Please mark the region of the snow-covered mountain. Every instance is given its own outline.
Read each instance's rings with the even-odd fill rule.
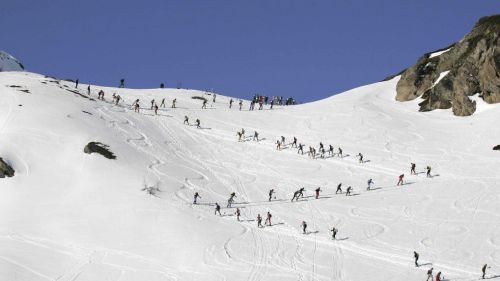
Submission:
[[[5,71],[24,71],[24,66],[15,58],[11,55],[7,53],[0,50],[0,72]]]
[[[0,179],[0,280],[121,280],[425,280],[428,268],[442,272],[447,280],[479,280],[482,264],[488,264],[487,277],[500,275],[500,175],[499,154],[491,148],[500,141],[500,132],[495,125],[500,116],[500,108],[477,99],[476,114],[465,119],[454,116],[447,111],[417,112],[419,100],[400,103],[394,100],[398,78],[358,88],[317,102],[296,106],[250,111],[246,100],[240,112],[237,100],[229,109],[229,97],[210,95],[200,91],[171,89],[135,90],[92,86],[88,97],[87,87],[27,72],[2,72],[0,76],[0,156],[16,170],[13,177]],[[294,135],[306,148],[333,145],[335,154],[342,147],[344,156],[307,157],[290,146]],[[116,157],[115,161],[95,153],[86,155],[83,148],[90,142],[102,142]],[[268,211],[272,214],[272,226],[257,227],[257,214],[265,218]],[[166,108],[160,107],[157,115],[149,108],[152,98],[159,104],[165,98]],[[298,202],[290,202],[293,192],[302,187],[307,190]],[[225,208],[230,192],[236,192],[235,205]],[[135,113],[131,103],[140,98],[141,112]],[[276,150],[276,140],[286,137],[284,149]],[[420,267],[414,267],[413,250],[420,254]],[[235,133],[245,128],[246,141],[239,141]],[[118,105],[111,102],[113,92],[123,97]],[[221,216],[213,214],[216,201],[222,206]],[[193,97],[208,98],[208,109],[201,109],[202,101]],[[339,228],[336,241],[331,238],[331,227]],[[192,204],[194,192],[200,193],[199,204]],[[416,163],[416,175],[410,175],[410,163]],[[396,186],[400,174],[405,174],[403,186]],[[321,187],[320,199],[314,199],[314,189]],[[301,221],[308,223],[307,234],[302,233]],[[267,193],[272,187],[276,192],[269,202]],[[259,141],[250,140],[255,130],[259,132]],[[347,186],[353,186],[352,196],[345,196]],[[431,178],[426,177],[425,168],[432,166]],[[105,91],[104,100],[97,100],[99,90]],[[236,207],[241,210],[241,222],[235,217]],[[367,191],[367,179],[373,179],[374,185]],[[364,164],[355,157],[358,153],[364,154]],[[169,108],[173,99],[177,99],[177,108]],[[340,182],[344,193],[335,194]],[[189,125],[182,124],[185,116],[189,116]],[[201,128],[192,125],[200,118]]]

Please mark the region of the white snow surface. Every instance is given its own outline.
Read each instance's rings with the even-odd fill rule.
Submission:
[[[201,91],[170,89],[134,90],[92,86],[91,101],[69,91],[75,84],[27,72],[2,72],[0,76],[0,156],[15,168],[16,176],[0,180],[0,280],[122,281],[139,280],[425,280],[427,270],[442,271],[447,280],[479,280],[483,264],[489,264],[487,277],[500,275],[500,154],[491,148],[500,142],[500,130],[495,126],[500,117],[500,107],[495,107],[469,117],[455,117],[449,111],[417,112],[417,102],[400,103],[394,100],[396,84],[399,78],[358,88],[323,100],[303,105],[248,111],[248,101],[240,112],[236,102],[228,109],[229,98],[218,94],[215,104],[209,95],[208,109],[200,109],[201,101],[190,97],[205,95]],[[288,144],[295,135],[300,143],[317,147],[319,143],[343,148],[345,158],[332,157],[312,159],[290,147],[277,151],[275,141],[284,135]],[[97,154],[85,154],[82,149],[90,140],[108,144],[117,157],[115,161]],[[235,219],[235,208],[226,208],[226,201],[233,190],[242,215],[240,223]],[[259,228],[254,221],[258,213],[265,217],[267,210],[273,214],[273,225]],[[236,132],[244,127],[248,138],[257,130],[263,140],[238,142]],[[153,97],[157,101],[166,98],[168,108],[161,108],[157,116],[148,108]],[[338,183],[355,188],[352,196],[334,193]],[[297,202],[290,202],[293,192],[301,187],[306,187],[305,197]],[[186,114],[192,123],[198,117],[201,121],[202,129],[182,124]],[[123,103],[114,106],[110,101],[113,91],[125,98]],[[139,97],[142,111],[135,114],[130,104]],[[145,186],[160,188],[154,197],[142,190]],[[413,266],[413,251],[419,252],[421,267]],[[214,215],[214,201],[222,205],[222,216]],[[332,240],[329,230],[334,226],[340,229],[336,240]],[[276,189],[276,198],[269,203],[267,193],[270,188]],[[417,163],[417,175],[409,175],[410,162]],[[396,187],[398,175],[405,173],[405,185]],[[95,99],[99,89],[105,90],[105,102]],[[201,194],[198,206],[191,203],[195,191]],[[424,167],[431,165],[433,178],[426,178]],[[301,221],[307,221],[309,234],[302,234]],[[314,189],[319,186],[323,189],[319,199],[314,199]],[[371,191],[366,191],[366,183],[371,177],[375,183]],[[360,151],[367,161],[361,164],[354,156]],[[80,84],[79,90],[85,97],[87,85]],[[177,98],[177,109],[169,108],[173,98]]]
[[[439,56],[443,54],[444,53],[449,52],[447,51],[451,50],[451,48],[450,48],[440,51],[430,54],[429,58],[431,58]]]

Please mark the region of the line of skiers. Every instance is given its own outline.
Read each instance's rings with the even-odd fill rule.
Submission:
[[[196,119],[195,122],[196,127],[199,129],[201,128],[201,123],[200,119]],[[184,121],[183,124],[188,125],[190,125],[189,121],[189,117],[187,115],[184,117]]]

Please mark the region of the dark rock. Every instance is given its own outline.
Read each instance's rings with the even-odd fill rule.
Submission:
[[[108,149],[109,147],[108,145],[100,143],[101,142],[89,142],[84,148],[84,152],[88,154],[95,153],[96,153],[100,154],[109,159],[116,159],[116,157],[113,152],[112,152]]]
[[[493,150],[500,150],[500,145],[495,145],[497,146],[493,147]]]
[[[408,101],[420,97],[424,99],[420,104],[420,111],[429,111],[435,109],[447,109],[452,108],[454,114],[460,116],[467,116],[473,114],[476,109],[476,103],[470,100],[469,96],[479,93],[481,98],[488,103],[500,103],[500,14],[480,19],[471,32],[458,42],[446,48],[426,54],[418,60],[416,64],[403,72],[397,86],[396,101]],[[447,51],[438,56],[430,57],[433,52]],[[440,81],[436,83],[441,73],[449,71]]]
[[[199,96],[192,96],[192,99],[197,99],[205,101],[207,101],[207,99],[203,97]]]
[[[14,169],[9,165],[0,157],[0,178],[11,177],[13,177],[15,173]]]

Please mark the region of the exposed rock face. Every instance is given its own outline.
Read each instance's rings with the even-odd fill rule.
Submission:
[[[470,33],[465,36],[462,40],[444,49],[431,53],[426,54],[418,60],[416,64],[403,72],[400,80],[398,83],[396,101],[409,101],[421,96],[424,100],[419,105],[421,111],[429,111],[435,109],[447,109],[452,108],[454,114],[460,116],[467,116],[473,114],[476,109],[476,102],[470,100],[469,96],[479,93],[486,103],[500,103],[500,14],[488,17],[481,18]],[[447,72],[444,77],[440,74]]]
[[[0,52],[0,72],[5,71],[24,71],[24,67],[19,61],[9,54],[5,52],[1,51]]]
[[[11,177],[13,177],[15,173],[14,169],[10,166],[1,158],[0,159],[0,178]]]
[[[493,150],[500,150],[500,145],[495,145],[497,146],[493,147]]]
[[[109,147],[108,145],[100,143],[101,142],[89,142],[84,148],[84,152],[88,154],[95,153],[96,153],[100,154],[109,159],[116,159],[116,157],[113,152],[112,152],[108,149]]]

